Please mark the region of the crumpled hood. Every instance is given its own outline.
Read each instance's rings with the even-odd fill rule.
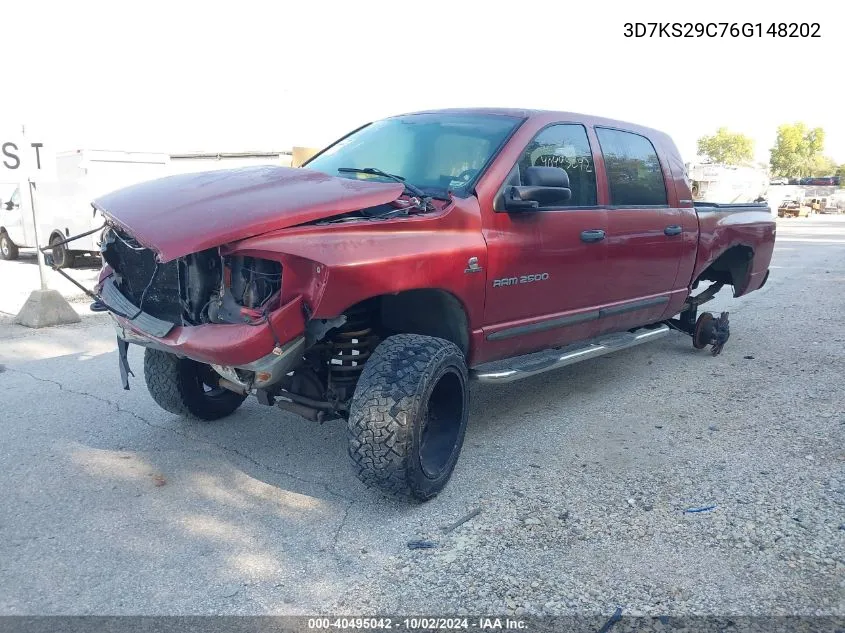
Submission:
[[[196,252],[279,229],[391,202],[404,192],[403,184],[357,180],[335,177],[309,169],[271,166],[259,166],[170,176],[126,187],[98,198],[91,203],[109,219],[132,235],[141,244],[156,251],[161,262],[165,262]]]

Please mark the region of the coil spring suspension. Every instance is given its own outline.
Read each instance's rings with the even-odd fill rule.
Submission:
[[[334,333],[331,339],[331,354],[329,362],[329,384],[335,389],[346,387],[354,388],[366,362],[378,342],[378,336],[374,334],[371,326],[370,313],[366,307],[356,307],[345,313],[347,320],[345,324]]]

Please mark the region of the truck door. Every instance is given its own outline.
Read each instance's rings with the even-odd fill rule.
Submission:
[[[556,123],[539,130],[523,149],[510,174],[499,190],[498,200],[506,187],[523,184],[520,176],[528,166],[559,167],[567,172],[572,193],[570,200],[564,205],[541,207],[530,211],[510,212],[497,208],[484,209],[484,236],[488,246],[487,287],[485,307],[485,356],[489,358],[505,357],[564,344],[589,337],[595,331],[596,307],[603,297],[605,248],[603,239],[607,226],[607,211],[598,206],[595,160],[585,127],[574,123]]]
[[[24,208],[21,203],[20,187],[14,189],[9,200],[3,202],[3,207],[0,213],[0,223],[6,231],[11,241],[18,246],[31,246],[27,243],[24,216]]]
[[[693,215],[683,213],[679,207],[674,187],[667,188],[666,183],[673,182],[669,166],[660,160],[652,142],[644,136],[632,132],[596,126],[595,130],[603,157],[609,191],[607,249],[609,281],[605,289],[600,332],[618,331],[660,320],[666,309],[683,301],[688,288],[675,288],[679,265],[686,256],[695,252],[698,227]]]

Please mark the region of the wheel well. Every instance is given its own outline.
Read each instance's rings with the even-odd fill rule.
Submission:
[[[376,347],[387,338],[399,334],[414,334],[440,338],[455,344],[466,357],[469,351],[469,328],[467,315],[459,299],[447,291],[436,289],[413,289],[394,294],[374,296],[345,308],[337,317],[326,319],[318,318],[309,320],[306,330],[306,349],[303,362],[286,380],[275,387],[286,392],[292,401],[282,407],[318,420],[327,412],[344,417],[362,371]]]
[[[437,289],[413,289],[394,294],[376,296],[349,308],[350,310],[365,303],[376,321],[375,326],[387,335],[401,333],[428,335],[448,340],[456,345],[467,355],[469,348],[469,330],[467,316],[462,304],[454,295],[446,291]]]
[[[728,249],[709,265],[699,276],[696,281],[695,286],[701,281],[713,281],[733,285],[735,293],[747,282],[751,269],[751,263],[753,259],[753,248],[743,245],[737,245]]]

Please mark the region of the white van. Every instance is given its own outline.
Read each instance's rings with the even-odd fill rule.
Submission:
[[[94,230],[103,225],[103,219],[94,212],[90,202],[97,197],[125,186],[168,175],[169,155],[161,153],[151,153],[95,150],[79,150],[57,154],[56,179],[34,184],[32,193],[36,206],[40,241],[44,245],[55,244],[52,254],[55,264],[61,267],[71,267],[79,255],[91,254],[99,255],[99,231],[63,245],[59,244],[68,237]],[[1,192],[5,199],[0,200],[0,259],[16,259],[19,248],[37,248],[27,182]]]
[[[71,267],[79,255],[90,254],[99,255],[99,231],[63,245],[59,244],[68,237],[94,230],[103,224],[103,219],[93,212],[91,201],[105,194],[123,187],[173,174],[260,165],[291,165],[291,152],[255,152],[175,154],[94,150],[77,150],[57,154],[56,180],[37,183],[33,192],[39,225],[39,238],[42,245],[55,244],[52,252],[54,263],[60,267]],[[20,248],[36,248],[27,183],[17,186],[0,186],[0,259],[16,259]]]

